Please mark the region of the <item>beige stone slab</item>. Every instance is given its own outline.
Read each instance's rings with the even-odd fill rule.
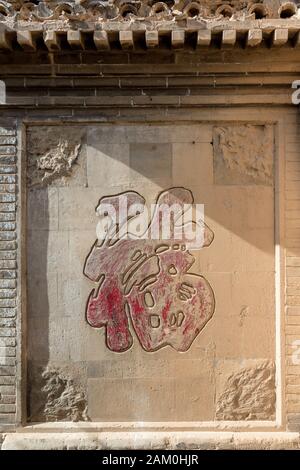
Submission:
[[[215,345],[217,358],[240,359],[267,358],[274,359],[275,352],[274,335],[274,322],[270,318],[252,317],[248,317],[241,326],[239,317],[225,317],[220,315],[217,307],[213,318],[203,330],[199,339],[199,344],[208,344],[211,340]]]
[[[256,186],[256,187],[247,188],[247,224],[250,229],[268,229],[270,228],[274,230],[275,222],[275,199],[274,188],[270,187],[260,187]]]
[[[28,272],[31,272],[41,276],[45,280],[47,274],[53,272],[58,273],[62,268],[62,266],[66,266],[68,263],[68,232],[56,231],[51,231],[47,232],[43,231],[34,231],[28,230],[27,254]]]
[[[231,288],[232,296],[232,314],[240,316],[240,323],[242,324],[247,321],[248,317],[254,317],[269,318],[274,320],[275,316],[275,277],[274,273],[264,272],[242,272],[236,273],[236,272],[232,274],[232,284]]]
[[[195,268],[199,269],[202,272],[218,272],[216,273],[230,272],[233,270],[232,249],[232,238],[230,230],[216,223],[207,216],[205,218],[205,223],[208,225],[215,235],[215,237],[211,246],[203,249],[196,255],[196,261]]]
[[[270,229],[260,229],[252,230],[248,229],[245,234],[232,234],[232,244],[231,248],[232,264],[232,269],[235,271],[261,271],[274,272],[275,266],[274,230]]]
[[[34,190],[28,191],[27,202],[27,212],[28,216],[27,221],[28,226],[34,230],[58,230],[58,192],[57,188],[51,187],[47,188],[42,188]]]
[[[28,327],[27,345],[28,343],[28,360],[36,360],[37,357],[40,362],[47,362],[49,359],[49,320],[46,315],[42,316],[33,316],[28,318],[27,329]],[[62,349],[65,349],[66,342],[65,344],[61,344]]]
[[[204,210],[205,223],[223,227],[223,229],[231,229],[232,225],[232,203],[231,188],[221,186],[217,186],[210,184],[206,184],[204,180],[195,184],[189,184],[188,187],[193,192],[194,198],[194,202],[197,204],[203,204]],[[210,168],[208,168],[208,172],[210,173]],[[208,178],[209,174],[207,174]]]
[[[166,421],[175,419],[176,414],[175,401],[175,381],[166,377],[162,377],[158,380],[152,379],[88,379],[88,388],[89,413],[92,420],[109,421]]]
[[[198,264],[197,259],[195,266],[190,269],[201,273],[210,284],[214,293],[216,304],[216,312],[219,317],[230,317],[236,313],[233,308],[232,300],[233,294],[233,285],[232,278],[233,274],[230,272],[205,272],[201,270],[201,254],[200,257],[200,263]],[[214,322],[214,316],[211,321]]]
[[[112,125],[107,125],[91,126],[87,131],[87,145],[94,146],[96,142],[104,144],[119,143],[119,144],[140,143],[151,143],[196,142],[210,143],[212,140],[212,124],[202,123],[190,125],[183,124],[177,125],[173,123],[172,125],[141,124],[120,126]]]
[[[129,146],[119,143],[105,144],[98,138],[87,146],[87,169],[88,187],[100,187],[107,190],[111,188],[117,187],[120,185],[129,183]]]
[[[85,353],[85,357],[87,361],[110,360],[112,359],[112,352],[107,348],[105,340],[105,332],[104,328],[100,329],[96,329],[90,328],[88,339],[86,346]]]
[[[176,363],[174,359],[169,361],[164,359],[160,355],[154,358],[148,357],[145,352],[143,354],[139,354],[139,348],[137,344],[135,344],[131,351],[125,355],[124,355],[117,361],[114,360],[113,354],[104,360],[99,356],[98,360],[89,361],[88,366],[88,377],[92,379],[98,379],[102,378],[111,379],[120,379],[151,378],[156,379],[160,376],[163,376],[171,378],[176,376]]]
[[[49,305],[49,313],[60,316],[66,316],[73,318],[74,322],[81,322],[82,318],[84,318],[86,303],[92,287],[87,281],[82,279],[78,274],[76,278],[72,278],[68,272],[61,271],[57,276],[57,304],[55,312]]]
[[[176,416],[176,420],[181,421],[194,421],[200,419],[204,421],[209,421],[214,419],[214,407],[215,383],[206,376],[198,378],[194,378],[184,377],[183,379],[179,378],[175,380],[175,396]]]
[[[130,183],[137,181],[146,179],[152,181],[163,181],[170,184],[172,176],[172,147],[170,143],[130,143],[129,149]]]
[[[160,376],[172,378],[180,377],[183,379],[201,378],[206,380],[210,380],[211,369],[213,365],[214,356],[210,348],[202,349],[196,347],[189,353],[181,357],[177,357],[175,351],[168,348],[160,351],[154,355],[149,356],[146,352],[141,350],[135,340],[133,348],[116,361],[113,354],[107,355],[105,359],[100,356],[88,362],[88,378],[105,378],[109,379],[122,378],[144,378],[159,379]]]
[[[95,209],[97,207],[101,193],[91,188],[84,188],[74,191],[70,188],[66,187],[61,187],[59,190],[59,231],[73,231],[94,229],[98,221]]]
[[[173,185],[176,186],[183,186],[187,187],[194,186],[209,185],[213,183],[213,163],[212,146],[209,144],[192,143],[177,144],[173,144],[173,165],[172,169]],[[190,171],[191,167],[194,171]]]
[[[48,318],[53,315],[57,315],[58,311],[58,284],[57,273],[48,273],[46,278],[46,274],[42,277],[40,273],[30,272],[27,286],[28,290],[28,317],[41,317]]]
[[[49,324],[49,330],[48,334],[49,340],[49,362],[73,362],[85,360],[86,354],[86,349],[90,331],[90,329],[83,315],[81,320],[74,321],[74,318],[70,317],[57,317],[51,320]]]
[[[79,279],[88,283],[88,281],[86,278],[82,278],[83,269],[86,258],[88,255],[91,248],[95,242],[97,238],[96,230],[98,219],[96,216],[94,223],[89,225],[89,230],[70,231],[68,235],[68,263],[67,267],[68,271],[68,277],[75,279]]]

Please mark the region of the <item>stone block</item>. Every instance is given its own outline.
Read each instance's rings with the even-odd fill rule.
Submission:
[[[134,182],[140,179],[152,180],[171,181],[172,175],[172,148],[170,144],[142,143],[131,143],[129,153],[130,151],[129,165],[130,163],[130,181]]]

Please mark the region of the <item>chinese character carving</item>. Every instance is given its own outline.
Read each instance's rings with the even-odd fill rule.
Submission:
[[[97,283],[97,288],[92,291],[87,302],[86,317],[89,324],[95,328],[106,328],[106,347],[115,352],[125,352],[132,346],[134,333],[145,351],[152,352],[168,345],[180,352],[187,351],[195,339],[213,315],[215,307],[214,295],[211,287],[205,277],[189,272],[195,260],[188,248],[190,239],[186,234],[183,215],[188,207],[193,204],[192,192],[184,188],[172,188],[159,194],[147,226],[139,236],[136,229],[133,237],[131,229],[136,228],[146,207],[144,198],[136,192],[129,192],[100,199],[97,211],[101,221],[108,217],[107,207],[112,207],[117,214],[126,199],[127,206],[126,217],[118,217],[118,222],[110,220],[107,224],[104,236],[96,241],[85,262],[84,273],[90,280]],[[169,238],[158,236],[153,237],[153,233],[161,235],[163,222],[160,207],[175,208],[170,219]],[[215,237],[209,227],[203,221],[202,226],[202,247],[209,247]],[[199,221],[192,221],[193,224],[201,224]]]

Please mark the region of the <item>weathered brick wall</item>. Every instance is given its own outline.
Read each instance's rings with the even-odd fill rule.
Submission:
[[[299,150],[300,142],[300,119],[299,112],[295,111],[294,115],[289,118],[286,122],[285,132],[286,168],[285,191],[285,213],[286,235],[286,320],[285,328],[286,346],[286,408],[288,425],[291,430],[300,430],[300,154]]]
[[[17,139],[15,126],[0,126],[0,421],[1,425],[9,425],[15,423],[16,401],[16,305],[17,271],[16,210],[17,184],[17,167],[16,163],[17,155]]]

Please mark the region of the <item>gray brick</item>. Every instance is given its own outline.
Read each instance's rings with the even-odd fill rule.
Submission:
[[[16,251],[0,251],[0,260],[12,260],[16,259],[16,255],[17,255]],[[0,287],[1,289],[1,284]]]
[[[15,269],[17,267],[17,263],[16,260],[0,260],[0,269]]]
[[[5,250],[16,250],[17,248],[17,242],[15,241],[0,241],[0,251]]]
[[[0,163],[0,174],[16,174],[17,172],[17,170],[16,165],[1,165]]]
[[[17,369],[13,366],[4,366],[0,365],[0,376],[15,376],[16,370]]]
[[[16,409],[16,406],[13,404],[0,404],[0,413],[15,413]]]
[[[0,165],[12,165],[16,163],[16,155],[1,155],[1,146],[0,149]]]
[[[11,366],[16,366],[16,357],[4,356],[5,357],[0,357],[0,365]],[[11,384],[12,383],[7,383],[7,385]],[[6,385],[5,383],[4,385]]]
[[[0,386],[0,392],[1,396],[2,394],[9,395],[15,395],[16,391],[15,386],[14,386],[8,385],[10,386]]]
[[[0,289],[7,288],[11,289],[16,288],[17,284],[16,280],[4,279],[0,279]],[[1,250],[0,252],[0,257],[1,255]]]
[[[16,239],[16,235],[14,231],[6,232],[1,232],[0,230],[0,241],[11,241]]]
[[[16,229],[16,225],[15,222],[0,222],[0,231],[9,231],[14,230]]]
[[[15,317],[17,312],[16,308],[0,308],[0,318],[11,318]]]
[[[0,413],[0,420],[1,424],[11,424],[15,423],[15,414],[6,414]]]
[[[0,375],[0,385],[14,385],[15,383],[15,377],[11,375]],[[0,358],[0,361],[6,359],[4,360],[9,359],[13,361],[14,361],[14,364],[11,366],[7,364],[5,365],[0,362],[0,368],[3,367],[14,367],[15,365],[15,358]]]
[[[16,333],[16,332],[15,328],[1,328],[0,326],[0,337],[15,337]]]
[[[16,130],[12,127],[0,127],[0,134],[1,136],[16,135]]]
[[[16,152],[16,146],[12,145],[5,146],[1,145],[0,146],[0,162],[1,160],[1,155],[14,155]]]
[[[5,193],[0,193],[0,203],[9,202],[15,202],[16,198],[15,194]]]
[[[1,289],[0,287],[0,298],[3,299],[15,298],[16,296],[16,290],[14,289]]]
[[[16,341],[15,337],[11,337],[5,336],[7,337],[0,337],[0,347],[15,347],[16,345]]]
[[[16,399],[15,395],[1,395],[0,399],[0,403],[3,404],[14,404],[16,403]]]
[[[16,305],[16,299],[1,299],[0,297],[0,307],[15,307]]]
[[[16,271],[12,270],[0,270],[0,279],[15,279],[17,276]],[[1,234],[0,232],[0,236],[1,238]]]
[[[3,213],[3,212],[1,213],[0,211],[0,221],[15,221],[16,219],[16,213],[14,212],[9,212]]]
[[[0,145],[16,145],[17,140],[15,136],[6,135],[4,136],[0,134]]]
[[[4,357],[6,358],[10,357],[14,358],[16,355],[16,351],[15,347],[0,347],[0,358]]]
[[[56,87],[73,87],[73,79],[71,78],[60,78],[40,77],[25,77],[25,87],[32,88]]]
[[[0,212],[15,212],[16,210],[16,204],[14,203],[0,203]]]
[[[17,178],[16,175],[0,175],[0,183],[2,183],[13,184],[17,182]]]
[[[7,328],[13,327],[13,329],[16,325],[15,324],[15,318],[0,318],[0,327],[9,327]]]

